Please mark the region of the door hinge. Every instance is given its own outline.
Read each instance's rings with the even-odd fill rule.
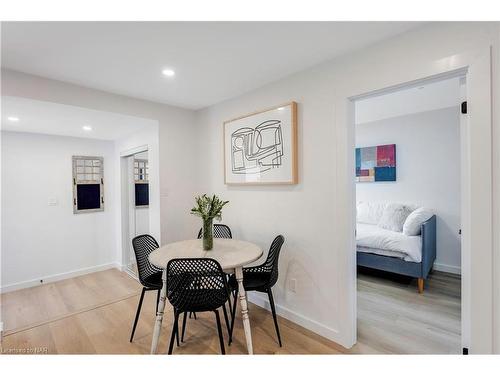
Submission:
[[[105,198],[101,197],[101,203],[104,204],[104,199]]]
[[[74,201],[74,205],[76,205],[76,198],[74,198],[73,201]]]
[[[461,104],[461,113],[463,114],[467,114],[467,101],[463,101]]]

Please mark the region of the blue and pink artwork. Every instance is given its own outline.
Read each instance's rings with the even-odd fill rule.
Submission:
[[[383,145],[370,147],[356,148],[356,182],[371,182],[392,181],[396,181],[396,144],[390,144],[388,145]]]

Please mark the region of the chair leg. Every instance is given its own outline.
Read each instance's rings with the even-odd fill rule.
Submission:
[[[222,332],[222,329],[219,314],[218,310],[214,310],[214,314],[215,312],[217,326],[221,351],[222,354],[225,354],[225,350]]]
[[[229,333],[229,340],[228,345],[231,345],[232,341],[232,336],[234,328],[235,317],[236,313],[237,297],[237,293],[233,294],[233,304],[231,314],[231,323]]]
[[[180,312],[177,312],[176,325],[176,343],[179,348],[180,344],[180,339],[179,330],[179,326],[177,320],[178,322],[178,317],[180,314]]]
[[[168,354],[172,354],[174,341],[176,336],[178,340],[178,321],[179,313],[180,312],[176,311],[174,313],[174,324],[172,328],[172,330],[169,347]]]
[[[223,308],[223,312],[225,321],[228,334],[229,334],[230,327],[230,323],[228,317],[227,308],[226,310],[226,306],[225,304],[221,307]]]
[[[156,306],[156,311],[158,311],[159,302],[161,293],[161,289],[158,289],[157,293]]]
[[[232,293],[233,301],[233,305],[232,307],[230,303],[231,320],[232,319],[234,319],[236,308],[238,295],[236,290],[235,292]]]
[[[187,312],[184,312],[183,317],[182,329],[181,338],[181,342],[183,342],[185,333],[186,324]]]
[[[135,332],[138,321],[140,314],[141,309],[144,296],[146,290],[147,289],[143,287],[140,298],[134,322],[133,327],[130,338],[130,343],[131,341],[132,343]]]
[[[282,344],[279,330],[276,313],[274,301],[271,289],[270,287],[267,292],[268,292],[268,295],[271,308],[274,322],[275,327],[278,338],[280,348],[281,346],[282,348]]]

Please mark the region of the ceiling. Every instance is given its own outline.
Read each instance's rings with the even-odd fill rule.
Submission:
[[[371,122],[410,114],[423,112],[452,107],[458,107],[461,102],[461,85],[466,84],[458,77],[448,79],[430,82],[415,86],[398,90],[385,94],[374,96],[355,101],[355,112],[356,124]]]
[[[15,97],[2,96],[2,130],[68,136],[108,140],[114,140],[122,138],[151,126],[156,126],[157,121],[113,113],[88,109],[79,107]],[[7,117],[16,117],[20,120],[16,122],[9,121]],[[82,126],[90,126],[93,130],[85,131]]]
[[[199,109],[239,95],[291,74],[328,60],[381,41],[421,25],[417,22],[2,22],[2,67],[128,96],[174,105],[190,109]],[[175,77],[165,77],[161,73],[166,67],[175,70]]]

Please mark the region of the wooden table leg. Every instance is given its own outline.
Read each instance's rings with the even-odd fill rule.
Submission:
[[[166,292],[167,294],[166,285],[166,268],[162,273],[162,278],[163,284],[160,295],[160,300],[158,306],[156,317],[156,320],[154,328],[152,341],[150,353],[152,354],[156,354],[158,343],[160,336],[164,312],[166,301]]]
[[[240,302],[244,330],[247,346],[248,354],[253,354],[253,350],[251,332],[249,317],[248,312],[248,306],[246,296],[246,292],[244,288],[243,281],[243,272],[242,267],[235,268],[235,274],[238,285],[239,298]]]

